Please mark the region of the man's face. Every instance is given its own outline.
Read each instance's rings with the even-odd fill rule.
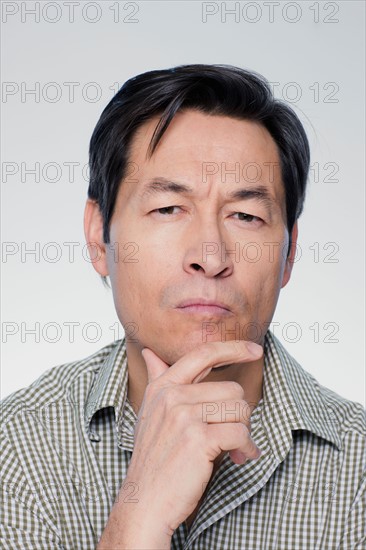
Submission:
[[[110,245],[106,247],[105,266],[95,266],[102,275],[109,273],[117,314],[128,335],[137,341],[129,346],[150,348],[170,365],[203,342],[235,339],[252,340],[263,344],[265,334],[274,312],[280,290],[289,280],[292,263],[287,257],[289,237],[286,225],[285,200],[276,145],[267,130],[257,123],[218,116],[211,116],[191,110],[176,114],[151,158],[146,158],[147,148],[159,118],[151,119],[138,130],[133,139],[130,157],[130,174],[120,187],[110,228]],[[203,300],[219,303],[226,307],[202,306],[181,307],[188,300],[198,303]],[[191,193],[164,189],[168,181],[191,188]],[[236,191],[254,189],[258,194],[230,197]],[[151,184],[153,180],[163,184]]]

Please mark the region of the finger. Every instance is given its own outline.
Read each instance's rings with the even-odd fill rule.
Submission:
[[[192,407],[192,413],[195,418],[200,420],[209,424],[218,423],[242,423],[250,430],[250,425],[251,409],[248,403],[244,400],[239,400],[211,401],[205,401]]]
[[[255,459],[259,457],[261,453],[261,449],[256,444],[250,434],[248,429],[242,423],[228,423],[226,424],[210,424],[207,431],[208,443],[213,448],[217,448],[218,454],[222,451],[231,451],[236,450],[244,454],[247,459]]]
[[[146,364],[148,377],[148,384],[163,374],[169,369],[169,365],[168,365],[157,356],[153,351],[148,348],[144,348],[141,353],[143,357]]]
[[[244,464],[248,459],[242,452],[237,449],[229,451],[229,455],[232,461],[236,464]]]
[[[202,402],[218,402],[232,400],[243,400],[245,397],[245,392],[243,388],[239,383],[227,380],[223,381],[209,382],[203,382],[199,384],[182,384],[178,386],[174,385],[170,386],[169,391],[173,393],[173,397],[172,402],[178,404],[180,403],[193,405],[196,404],[202,404]]]
[[[234,341],[221,342],[217,341],[203,344],[185,355],[170,367],[164,376],[164,382],[170,381],[174,384],[191,384],[200,380],[209,374],[212,368],[229,364],[250,362],[259,359],[263,352],[263,348],[253,342],[241,341],[238,342]]]

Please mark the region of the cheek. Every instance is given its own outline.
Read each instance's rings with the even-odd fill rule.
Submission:
[[[162,289],[174,272],[173,265],[171,259],[163,247],[148,246],[144,243],[144,247],[140,245],[136,248],[131,248],[123,250],[123,246],[119,248],[124,251],[119,257],[117,262],[111,253],[108,260],[109,270],[116,305],[123,316],[127,310],[129,314],[139,315],[139,310],[147,311],[150,306],[156,306],[159,301],[159,297]],[[134,243],[138,243],[137,238]]]
[[[275,253],[270,253],[268,248],[262,246],[259,250],[257,261],[253,261],[254,255],[253,253],[250,260],[247,258],[241,261],[238,271],[240,272],[238,276],[247,293],[248,298],[252,303],[254,310],[261,311],[272,310],[277,301],[281,286],[285,265],[285,261],[280,249]]]
[[[278,247],[275,249],[262,244],[253,244],[242,248],[240,260],[239,264],[236,264],[242,273],[244,278],[248,278],[252,280],[262,281],[265,283],[266,280],[274,281],[282,278],[282,276],[286,262],[282,251],[282,247]]]

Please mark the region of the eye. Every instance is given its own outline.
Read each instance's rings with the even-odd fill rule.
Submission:
[[[239,215],[239,219],[240,221],[244,221],[249,223],[259,221],[263,221],[259,217],[245,213],[241,212],[237,212],[233,215]]]
[[[155,212],[164,215],[168,215],[174,213],[171,211],[175,208],[181,208],[178,206],[173,205],[173,206],[162,207],[154,210],[151,212]]]

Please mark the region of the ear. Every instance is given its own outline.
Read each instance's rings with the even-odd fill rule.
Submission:
[[[101,276],[108,276],[108,270],[106,252],[106,246],[103,239],[103,219],[97,202],[88,198],[86,203],[84,215],[84,232],[90,258],[94,268]]]
[[[282,288],[287,284],[290,279],[293,266],[296,254],[296,247],[298,235],[298,225],[297,220],[293,227],[291,238],[291,246],[290,251],[287,258],[286,257],[286,262],[282,281],[281,288]]]

